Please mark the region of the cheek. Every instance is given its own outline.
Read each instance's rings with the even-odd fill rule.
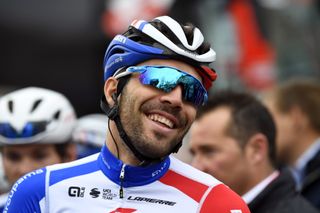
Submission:
[[[223,152],[221,153],[216,155],[214,161],[213,159],[211,169],[213,173],[217,173],[220,177],[227,178],[236,170],[237,170],[237,165],[240,164],[241,159],[239,157],[237,154],[228,152]]]

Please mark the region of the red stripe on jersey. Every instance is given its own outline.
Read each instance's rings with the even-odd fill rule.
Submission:
[[[210,213],[214,212],[225,213],[230,213],[234,212],[241,213],[250,213],[250,211],[246,204],[238,194],[237,194],[229,188],[222,184],[219,184],[213,188],[207,196],[202,205],[200,211],[200,213]]]
[[[168,170],[167,172],[159,181],[167,185],[169,185],[179,190],[190,197],[197,202],[201,202],[200,201],[203,195],[209,187],[208,186],[191,179],[190,179],[175,172],[171,170]]]

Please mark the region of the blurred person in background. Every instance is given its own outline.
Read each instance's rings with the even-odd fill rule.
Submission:
[[[303,79],[292,79],[279,85],[266,93],[263,97],[264,101],[274,117],[278,131],[277,142],[277,156],[282,165],[289,166],[295,178],[297,185],[297,189],[301,191],[301,194],[305,197],[320,210],[320,123],[320,88],[319,81]]]
[[[192,165],[201,170],[210,174],[223,182],[240,195],[247,203],[252,213],[278,213],[289,212],[294,213],[309,212],[315,213],[319,211],[295,191],[295,183],[291,173],[287,170],[280,171],[276,169],[277,165],[275,155],[275,149],[276,128],[271,115],[265,106],[253,96],[248,93],[235,92],[226,90],[227,91],[218,91],[209,98],[208,104],[199,110],[196,120],[190,130],[190,150],[193,155]]]
[[[101,151],[102,146],[104,145],[106,136],[108,131],[108,118],[105,114],[101,114],[95,113],[97,114],[91,114],[82,116],[78,119],[73,132],[72,137],[73,142],[75,142],[77,147],[77,159],[82,158]]]
[[[48,165],[74,160],[76,157],[76,150],[74,144],[70,144],[72,131],[76,120],[76,115],[72,106],[65,96],[57,92],[43,88],[33,87],[28,87],[13,91],[5,95],[0,98],[0,149],[2,156],[3,166],[6,179],[11,187],[21,176],[29,172]],[[6,201],[7,194],[3,194],[1,200]],[[1,203],[0,211],[2,212],[5,203]]]

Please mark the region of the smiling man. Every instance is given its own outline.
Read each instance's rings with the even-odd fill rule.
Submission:
[[[71,163],[50,166],[32,173],[19,180],[10,193],[5,212],[102,212],[188,212],[249,213],[248,207],[238,195],[216,179],[174,158],[170,154],[179,150],[182,140],[195,118],[197,108],[207,102],[207,91],[216,77],[215,71],[208,66],[215,60],[215,53],[205,41],[199,29],[189,24],[184,26],[167,16],[161,16],[148,23],[142,20],[134,21],[123,35],[117,35],[109,45],[105,55],[104,64],[105,69],[104,78],[104,95],[101,101],[101,106],[109,118],[108,131],[105,145],[100,153]]]

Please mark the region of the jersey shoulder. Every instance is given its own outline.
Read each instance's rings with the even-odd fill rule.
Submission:
[[[171,162],[170,167],[167,173],[162,177],[160,181],[164,183],[172,186],[180,190],[199,203],[199,212],[204,213],[210,212],[229,213],[251,213],[248,207],[241,197],[220,181],[210,175],[199,170],[173,157],[170,157]]]
[[[19,179],[16,182],[12,187],[12,188],[8,195],[6,205],[3,212],[7,213],[8,212],[19,212],[23,213],[28,211],[26,210],[31,210],[34,212],[40,212],[40,202],[45,196],[45,180],[47,170],[45,168],[39,169],[31,172],[23,176]]]
[[[250,211],[247,205],[241,197],[224,184],[220,184],[218,185],[209,189],[206,194],[201,201],[200,213],[209,213],[213,212],[226,213],[250,213]]]
[[[209,188],[217,185],[221,184],[221,182],[209,175],[200,171],[200,170],[196,169],[185,163],[171,156],[170,157],[170,166],[168,170],[159,180],[162,183],[166,185],[174,188],[191,198],[199,204],[201,200],[206,193]]]
[[[181,161],[172,156],[170,156],[170,166],[169,170],[174,173],[176,173],[185,178],[187,178],[199,183],[203,184],[207,186],[214,186],[222,183],[218,180],[212,176],[193,167],[192,166]]]
[[[99,156],[99,153],[92,155],[81,159],[70,162],[59,164],[52,165],[47,167],[48,173],[48,185],[49,187],[55,184],[63,181],[66,179],[75,177],[87,174],[99,170],[99,168],[97,160]]]

